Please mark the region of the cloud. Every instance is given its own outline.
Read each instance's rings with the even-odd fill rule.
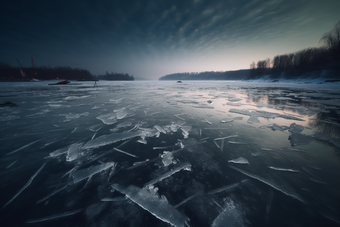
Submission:
[[[62,0],[58,1],[6,1],[0,9],[1,26],[4,32],[0,38],[0,47],[6,55],[11,55],[14,49],[19,49],[28,53],[36,51],[53,53],[67,62],[68,55],[78,55],[79,59],[86,55],[108,56],[112,59],[129,60],[133,58],[142,61],[147,58],[161,58],[165,55],[177,57],[181,55],[191,57],[201,55],[212,55],[223,50],[234,50],[255,44],[260,45],[287,37],[302,34],[308,29],[323,29],[322,24],[334,24],[339,18],[334,20],[338,15],[337,10],[340,6],[339,1],[335,0],[217,0],[181,0],[163,1],[147,0],[103,1],[99,2],[93,1],[75,0],[71,1]],[[319,24],[319,28],[313,28],[312,24]],[[325,18],[325,11],[330,19]],[[113,62],[112,67],[118,67]]]

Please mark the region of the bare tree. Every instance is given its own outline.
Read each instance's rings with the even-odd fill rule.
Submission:
[[[340,20],[334,27],[332,30],[324,34],[320,40],[320,42],[324,43],[324,44],[328,49],[330,53],[331,56],[336,59],[340,59]]]

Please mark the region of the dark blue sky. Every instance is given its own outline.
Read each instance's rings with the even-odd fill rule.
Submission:
[[[107,71],[128,73],[138,77],[156,79],[167,74],[178,72],[221,71],[249,68],[250,63],[280,54],[293,52],[308,47],[315,47],[319,45],[319,40],[323,34],[331,29],[340,19],[340,0],[334,0],[179,0],[133,0],[89,1],[85,0],[49,1],[14,1],[0,2],[0,61],[9,63],[14,66],[18,66],[15,58],[19,59],[24,66],[30,67],[30,57],[33,56],[36,66],[68,66],[88,69],[93,74],[103,74]]]

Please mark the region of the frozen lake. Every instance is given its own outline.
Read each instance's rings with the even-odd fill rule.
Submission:
[[[13,102],[17,107],[0,107],[0,140],[1,144],[0,173],[1,178],[0,191],[0,226],[215,226],[340,226],[340,85],[324,84],[289,84],[219,81],[182,81],[117,82],[99,81],[97,87],[93,87],[93,82],[70,82],[79,85],[48,86],[46,81],[19,83],[0,83],[0,103]]]

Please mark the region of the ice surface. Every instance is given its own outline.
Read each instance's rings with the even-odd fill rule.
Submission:
[[[244,164],[249,164],[248,160],[242,157],[239,157],[239,158],[227,161],[231,163]]]
[[[89,167],[85,169],[75,171],[71,173],[71,177],[73,178],[73,182],[74,184],[79,182],[96,174],[109,168],[110,168],[116,164],[113,162],[108,162],[98,165]]]
[[[15,115],[13,115],[1,114],[0,117],[0,122],[10,121],[18,119],[20,119],[20,117]]]
[[[140,131],[136,131],[138,132],[132,132],[118,133],[114,133],[107,135],[103,135],[87,142],[82,148],[85,149],[95,148],[107,145],[118,142],[124,140],[130,139],[139,136],[141,136],[142,132]]]
[[[238,171],[242,173],[247,176],[260,181],[261,182],[268,185],[276,190],[285,194],[304,203],[306,203],[294,190],[287,185],[279,184],[275,183],[274,181],[270,181],[262,177],[245,171],[233,166],[229,166],[229,167]]]
[[[273,196],[273,191],[271,188],[270,190],[267,201],[266,213],[268,214],[270,212],[272,204]]]
[[[2,208],[3,208],[9,204],[11,202],[18,196],[31,184],[33,180],[39,173],[44,167],[46,164],[45,162],[30,178],[28,182],[12,197]]]
[[[225,210],[225,202],[232,200],[246,226],[312,226],[322,222],[333,223],[317,212],[321,211],[338,219],[340,201],[338,197],[340,162],[338,158],[340,113],[338,106],[325,104],[340,100],[321,100],[340,97],[339,84],[306,85],[274,83],[259,83],[236,81],[188,81],[178,86],[176,82],[163,82],[137,81],[133,83],[121,81],[100,81],[97,88],[93,88],[93,82],[83,81],[81,86],[48,86],[46,81],[36,83],[0,83],[0,95],[5,102],[7,98],[18,104],[18,108],[0,108],[0,145],[3,156],[0,170],[1,182],[0,186],[2,206],[12,198],[27,182],[33,173],[41,167],[46,157],[51,165],[46,164],[29,186],[3,209],[7,226],[22,226],[26,220],[41,218],[85,207],[86,212],[63,218],[37,223],[30,225],[55,225],[96,226],[170,226],[149,214],[129,199],[118,202],[119,192],[109,187],[113,182],[123,186],[135,185],[154,194],[159,193],[158,199],[166,201],[190,218],[190,226],[218,226],[218,215]],[[192,163],[193,172],[170,172],[184,162]],[[84,179],[74,185],[74,176],[85,170],[89,170]],[[98,165],[103,166],[108,162],[115,162],[112,166],[93,175]],[[239,164],[227,162],[242,156],[251,164]],[[90,97],[67,101],[64,97],[89,95]],[[43,139],[10,155],[5,155],[39,139]],[[26,207],[29,211],[23,220],[17,217]],[[113,147],[140,158],[136,159],[119,153]],[[147,187],[142,186],[153,179],[162,180]],[[224,169],[228,165],[237,167],[252,177],[231,168]],[[241,110],[243,114],[228,112],[232,108]],[[236,186],[243,178],[249,179],[248,183]],[[238,102],[229,102],[228,98],[243,98]],[[248,145],[231,144],[227,141],[244,142]],[[294,195],[303,199],[307,204],[301,203]],[[206,105],[210,98],[215,105]],[[232,217],[223,224],[232,224]],[[155,129],[155,125],[162,127],[164,131]],[[197,105],[208,108],[195,108],[191,105]],[[77,115],[89,111],[87,116]],[[304,102],[312,97],[314,102]],[[293,118],[303,119],[307,122],[298,121]],[[204,118],[214,125],[208,125]],[[230,105],[243,105],[238,108]],[[80,145],[77,152],[76,145]]]
[[[37,223],[51,220],[65,217],[73,215],[78,213],[83,210],[82,209],[78,209],[78,210],[71,211],[62,213],[61,214],[57,214],[46,217],[43,218],[30,220],[29,220],[25,222],[30,224],[33,223]]]
[[[241,205],[236,204],[231,198],[226,198],[225,205],[223,206],[223,210],[216,218],[211,225],[213,227],[221,227],[230,226],[241,227],[246,226],[245,223],[245,219],[243,216],[242,210],[240,206]]]
[[[172,206],[166,200],[159,198],[159,196],[145,188],[139,188],[133,185],[126,187],[122,186],[118,184],[113,184],[112,187],[113,188],[121,193],[126,195],[130,199],[144,209],[149,212],[157,218],[165,222],[177,227],[184,227],[187,221],[188,223],[188,218],[177,210]]]
[[[145,184],[144,183],[144,187],[148,187],[153,185],[162,180],[169,177],[175,173],[178,172],[183,169],[186,170],[190,170],[191,168],[191,164],[187,162],[183,162],[185,163],[180,163],[180,164],[170,171],[156,178]]]
[[[332,221],[336,223],[340,224],[340,219],[337,218],[339,217],[335,217],[323,212],[320,212],[323,216]]]

